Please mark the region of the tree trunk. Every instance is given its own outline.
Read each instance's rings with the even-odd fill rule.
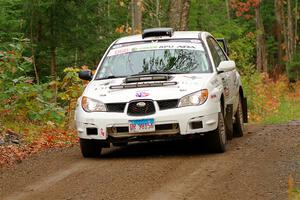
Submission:
[[[191,1],[189,0],[183,0],[182,3],[181,15],[180,24],[180,29],[181,31],[185,31],[188,30],[188,26],[189,16]]]
[[[51,75],[53,80],[56,80],[56,47],[54,46],[52,46],[50,50],[51,58],[50,66],[51,70]]]
[[[40,81],[39,80],[38,70],[36,65],[35,50],[33,46],[34,45],[31,45],[32,61],[33,66],[36,80],[36,81],[38,85]],[[35,43],[33,35],[33,19],[35,16],[34,7],[35,3],[33,0],[32,5],[31,15],[30,24],[30,37],[31,43]]]
[[[159,13],[160,7],[160,0],[156,0],[156,19],[158,27],[161,27],[161,22],[159,17],[160,15],[160,11]]]
[[[228,1],[230,0],[225,0],[226,5],[227,17],[229,21],[231,19],[230,12],[230,5]]]
[[[131,1],[132,11],[132,34],[137,34],[142,32],[142,0],[133,0]]]
[[[176,30],[180,30],[181,11],[181,0],[170,0],[170,4],[169,17],[169,22],[170,26]]]
[[[293,28],[294,30],[293,21],[291,6],[291,0],[287,0],[287,9],[288,13],[287,22],[287,39],[288,37],[287,46],[287,51],[288,59],[290,62],[293,58],[294,48],[294,33]]]
[[[283,60],[284,54],[284,47],[283,49],[285,43],[283,34],[285,34],[285,32],[283,31],[285,28],[285,24],[283,16],[282,17],[283,11],[283,4],[282,0],[275,0],[274,4],[275,10],[276,24],[275,37],[278,43],[278,48],[276,57],[277,63],[274,70],[275,72],[275,74],[279,74],[283,72],[284,70],[284,64]]]
[[[189,14],[190,10],[191,0],[170,0],[169,20],[169,22],[170,26],[176,30],[180,30],[183,31],[188,29],[188,24]]]
[[[267,73],[267,56],[265,40],[265,33],[263,24],[260,12],[260,6],[259,6],[255,8],[256,27],[257,34],[256,38],[257,54],[256,60],[257,68],[258,71]]]
[[[55,26],[54,18],[55,12],[55,6],[53,6],[51,11],[50,18],[50,32],[51,36],[50,51],[50,69],[52,80],[56,80],[56,44],[55,37],[56,39]]]
[[[298,26],[298,1],[296,0],[295,5],[295,16],[294,14],[295,19],[293,20],[295,20],[295,24],[294,37],[294,54],[296,54],[297,46],[298,34],[297,36],[298,31],[297,28],[298,30],[297,24]]]

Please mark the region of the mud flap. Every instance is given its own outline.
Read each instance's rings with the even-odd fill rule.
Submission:
[[[247,102],[247,98],[245,97],[243,97],[242,102],[243,117],[243,121],[244,123],[248,123],[248,113]]]
[[[226,106],[225,118],[224,121],[225,119],[225,123],[226,131],[227,139],[231,140],[233,137],[233,106],[234,105],[230,104]]]

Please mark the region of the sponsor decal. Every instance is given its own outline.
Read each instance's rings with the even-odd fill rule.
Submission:
[[[123,46],[116,46],[109,52],[107,56],[109,57],[132,52],[141,51],[151,50],[162,49],[188,49],[204,51],[204,49],[200,42],[199,44],[195,44],[191,43],[192,44],[188,45],[185,43],[180,43],[168,44],[170,43],[160,45],[156,44],[137,45],[129,46],[121,47]],[[119,47],[121,48],[118,48]]]
[[[212,94],[211,97],[211,99],[213,99],[217,97],[217,95],[216,94]]]
[[[224,87],[224,92],[225,96],[229,96],[229,88],[228,87]]]
[[[156,45],[151,45],[149,46],[135,47],[132,48],[133,53],[135,51],[149,50],[153,49],[157,49],[159,47]]]
[[[126,47],[125,48],[115,49],[111,50],[108,54],[107,57],[108,55],[108,57],[117,55],[121,54],[125,54],[130,52],[130,49]]]
[[[101,136],[105,136],[105,133],[102,127],[100,130],[100,134]]]
[[[136,97],[146,97],[150,95],[148,92],[142,91],[138,91],[140,92],[136,92]]]

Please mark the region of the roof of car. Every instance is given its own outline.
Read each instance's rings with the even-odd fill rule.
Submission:
[[[170,39],[199,39],[200,35],[205,32],[199,31],[175,31],[171,37],[167,36],[159,37],[148,37],[144,39],[142,38],[142,34],[135,35],[123,37],[117,40],[115,44],[128,43],[135,42],[148,41],[155,40],[153,39],[158,40],[163,39],[161,40]]]

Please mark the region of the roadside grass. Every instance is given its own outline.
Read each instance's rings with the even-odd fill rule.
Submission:
[[[0,136],[5,137],[5,135],[8,132],[16,134],[24,143],[29,144],[31,143],[38,137],[42,127],[40,125],[28,122],[28,123],[20,121],[19,122],[8,120],[6,121],[0,121]]]
[[[288,200],[300,200],[300,188],[297,186],[296,186],[294,178],[290,175],[288,179]],[[300,144],[298,144],[297,147],[299,151],[299,153],[298,158],[300,162]]]
[[[264,120],[263,121],[264,124],[276,124],[285,123],[294,120],[300,120],[300,100],[296,99],[283,99],[280,104],[277,110],[273,113],[268,114]]]
[[[295,182],[292,176],[289,176],[288,181],[288,200],[300,200],[300,189],[295,186]]]

